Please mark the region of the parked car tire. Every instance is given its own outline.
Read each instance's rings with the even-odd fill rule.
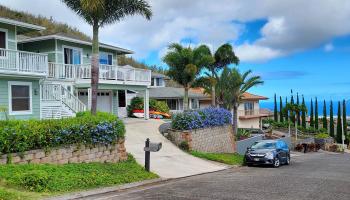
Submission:
[[[273,167],[276,168],[280,167],[281,163],[280,159],[277,157],[276,157],[273,162]]]
[[[288,154],[287,159],[285,164],[287,165],[290,165],[290,156]]]

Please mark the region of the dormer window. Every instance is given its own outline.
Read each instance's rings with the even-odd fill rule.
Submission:
[[[151,81],[151,86],[160,87],[164,86],[164,82],[163,78],[152,78]]]

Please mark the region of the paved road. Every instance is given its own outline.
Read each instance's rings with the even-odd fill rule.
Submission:
[[[350,154],[309,153],[311,154],[293,156],[292,164],[289,166],[283,166],[277,169],[262,167],[244,167],[236,169],[230,169],[218,172],[180,179],[157,185],[149,186],[119,193],[104,195],[99,198],[95,197],[93,199],[115,200],[124,199],[140,200],[143,199],[199,199],[235,199],[244,200],[248,199],[257,200],[301,200],[305,199],[310,200],[350,200]]]
[[[148,120],[129,118],[125,119],[126,133],[126,141],[125,143],[127,151],[134,156],[138,163],[144,166],[144,153],[143,149],[146,138],[150,138],[151,142],[162,142],[162,148],[159,152],[151,153],[151,170],[163,178],[175,178],[198,174],[226,169],[228,166],[204,160],[192,156],[182,151],[159,133],[159,126],[164,123],[162,120],[156,120],[152,119]]]

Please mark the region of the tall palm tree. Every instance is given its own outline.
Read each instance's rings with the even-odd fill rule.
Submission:
[[[207,73],[207,75],[210,79],[211,87],[211,96],[212,106],[216,106],[216,97],[215,90],[216,80],[218,77],[218,72],[226,66],[231,65],[229,64],[234,64],[238,65],[239,63],[239,59],[235,54],[231,45],[232,44],[227,43],[222,45],[216,50],[216,51],[213,56],[214,60],[214,62],[206,67],[208,69],[209,73]]]
[[[234,133],[237,133],[237,128],[238,120],[237,115],[238,107],[242,101],[243,94],[251,88],[255,86],[263,84],[263,82],[260,76],[256,76],[252,75],[252,71],[249,70],[241,74],[237,68],[232,68],[224,67],[224,68],[221,74],[217,79],[216,89],[219,102],[225,109],[233,110],[233,123]]]
[[[188,47],[184,47],[177,43],[174,43],[169,46],[169,50],[165,56],[164,56],[163,60],[169,67],[168,76],[177,82],[184,87],[184,91],[183,108],[185,111],[188,110],[188,94],[189,90],[192,86],[199,74],[202,68],[209,65],[214,62],[214,61],[210,53],[210,49],[204,45],[194,48]]]
[[[120,21],[124,18],[129,15],[136,15],[136,14],[144,16],[148,21],[152,15],[151,6],[144,0],[62,0],[64,3],[81,17],[89,24],[93,27],[92,54],[91,65],[91,89],[92,93],[91,106],[91,110],[92,114],[96,114],[97,108],[97,93],[99,77],[99,28]]]

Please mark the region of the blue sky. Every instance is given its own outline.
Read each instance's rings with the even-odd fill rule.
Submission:
[[[151,6],[154,15],[149,22],[140,16],[128,17],[115,24],[104,27],[100,30],[100,41],[135,51],[132,56],[138,60],[146,63],[166,67],[160,59],[165,55],[167,47],[170,43],[177,42],[186,45],[193,45],[206,44],[214,51],[222,44],[228,42],[232,44],[236,53],[241,61],[239,69],[243,71],[250,69],[256,74],[261,75],[265,82],[263,86],[253,88],[251,92],[272,98],[275,93],[282,96],[290,95],[290,90],[303,94],[308,99],[317,96],[320,100],[324,99],[329,100],[350,99],[349,87],[350,81],[348,77],[350,73],[350,0],[344,0],[318,0],[219,0],[215,1],[209,0],[192,1],[184,0],[147,0]],[[25,11],[33,14],[51,17],[57,21],[66,23],[77,28],[87,34],[92,35],[91,27],[82,19],[69,9],[59,0],[2,0],[1,4],[17,10]]]

